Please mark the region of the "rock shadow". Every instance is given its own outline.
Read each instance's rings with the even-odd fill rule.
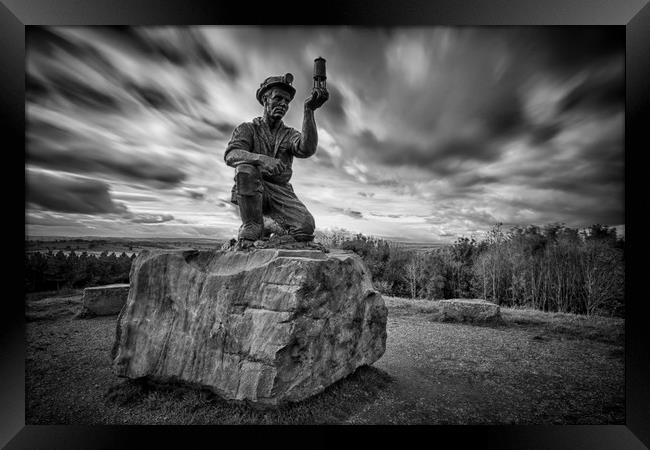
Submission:
[[[142,424],[161,422],[153,419],[161,415],[156,411],[164,411],[169,419],[162,422],[170,424],[332,424],[345,423],[346,419],[377,399],[381,393],[387,391],[395,380],[383,370],[370,366],[362,366],[353,373],[328,387],[322,392],[300,402],[288,403],[277,407],[261,406],[247,402],[232,401],[223,399],[208,389],[197,388],[183,383],[173,384],[158,384],[145,379],[135,380],[124,380],[110,387],[103,397],[107,403],[129,410],[138,410],[139,414],[128,414]]]

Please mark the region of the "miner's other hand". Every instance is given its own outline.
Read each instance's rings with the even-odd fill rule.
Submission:
[[[261,159],[262,164],[261,165],[263,171],[271,175],[278,175],[285,171],[286,167],[284,163],[279,159],[266,156]]]
[[[321,106],[327,101],[329,97],[329,93],[326,88],[314,88],[312,92],[311,96],[305,100],[305,106],[311,110],[315,110]]]

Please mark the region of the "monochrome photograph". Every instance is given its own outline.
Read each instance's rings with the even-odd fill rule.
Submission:
[[[27,425],[625,425],[625,376],[625,27],[610,26],[60,26],[29,25],[25,30],[25,421]]]

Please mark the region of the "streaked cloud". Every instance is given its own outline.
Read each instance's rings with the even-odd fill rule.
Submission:
[[[41,172],[29,172],[27,179],[28,186],[26,194],[27,202],[46,210],[68,213],[101,214],[108,213],[124,213],[128,210],[123,204],[114,202],[109,193],[109,186],[105,183],[91,179],[66,177],[59,176]]]
[[[302,103],[309,93],[314,57],[327,58],[330,99],[315,115],[319,129],[319,149],[312,158],[294,161],[293,188],[314,215],[318,229],[347,228],[351,231],[404,240],[449,241],[458,236],[483,233],[495,222],[517,224],[561,222],[578,227],[599,223],[624,227],[624,136],[624,31],[606,27],[465,27],[397,28],[208,26],[204,27],[28,27],[26,69],[27,167],[27,230],[33,234],[233,237],[239,225],[237,210],[229,201],[234,173],[223,161],[223,152],[234,126],[262,114],[254,92],[266,76],[292,72],[297,93],[284,122],[300,130],[302,122]]]
[[[174,220],[173,216],[169,214],[154,215],[150,214],[142,214],[138,215],[135,215],[129,219],[134,223],[154,223],[152,224],[162,223]]]

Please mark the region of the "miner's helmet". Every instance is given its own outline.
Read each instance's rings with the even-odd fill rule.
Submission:
[[[295,94],[296,90],[291,84],[294,78],[291,73],[287,73],[282,76],[272,76],[265,79],[258,89],[256,93],[256,97],[259,103],[263,105],[262,97],[266,91],[274,87],[280,87],[285,90],[289,93],[292,101]]]

